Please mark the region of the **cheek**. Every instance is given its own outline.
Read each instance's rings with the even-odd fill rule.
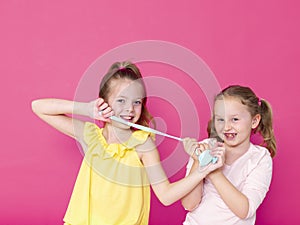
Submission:
[[[115,103],[116,104],[112,104],[111,107],[113,111],[117,114],[121,112],[122,111],[122,107],[119,106],[121,105],[119,105]]]
[[[221,132],[224,126],[223,123],[215,122],[215,129],[217,132]]]
[[[109,99],[107,102],[110,107],[114,110],[116,107],[116,102],[112,100]]]
[[[137,114],[141,114],[142,110],[142,105],[138,105],[140,106],[135,106],[135,113]]]

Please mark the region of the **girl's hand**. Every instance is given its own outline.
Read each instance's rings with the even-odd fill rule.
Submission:
[[[101,120],[102,121],[106,122],[110,122],[110,116],[115,115],[110,106],[109,108],[108,104],[101,98],[99,98],[95,100],[90,102],[89,105],[89,116],[93,119]]]
[[[184,138],[183,141],[184,148],[185,150],[194,160],[198,161],[198,155],[199,155],[205,150],[209,148],[209,145],[205,143],[199,143],[196,139],[190,138]]]
[[[206,166],[202,168],[199,168],[200,172],[202,170],[206,170],[208,171],[205,171],[209,173],[208,177],[209,176],[213,173],[210,172],[217,171],[217,169],[218,169],[223,167],[225,163],[225,148],[224,143],[217,142],[216,147],[212,149],[211,150],[210,154],[214,157],[217,157],[218,159],[216,163],[211,163]]]

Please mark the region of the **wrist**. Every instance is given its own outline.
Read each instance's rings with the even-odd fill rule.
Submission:
[[[216,170],[211,172],[211,173],[208,174],[208,178],[212,181],[216,179],[220,176],[222,175],[222,173],[221,169],[216,169]]]
[[[208,175],[208,173],[206,169],[200,165],[198,160],[194,160],[190,173],[195,173],[193,174],[201,175],[202,178],[203,176],[203,178]]]
[[[73,105],[73,114],[85,116],[89,116],[89,103],[83,102],[75,102],[74,100]]]
[[[197,168],[197,172],[203,176],[203,177],[207,177],[209,174],[209,169],[208,171],[207,167],[204,167],[199,164],[198,163],[199,166]]]

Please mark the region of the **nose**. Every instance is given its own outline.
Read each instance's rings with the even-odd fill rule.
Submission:
[[[231,121],[225,121],[224,128],[225,131],[230,130],[232,128]]]
[[[133,104],[131,103],[127,103],[125,109],[127,112],[132,112],[133,110]]]

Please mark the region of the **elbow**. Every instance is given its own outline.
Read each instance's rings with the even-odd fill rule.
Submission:
[[[175,198],[171,196],[163,195],[165,196],[160,197],[159,200],[164,206],[169,206],[173,204],[174,203],[180,199],[176,198]],[[196,208],[199,204],[200,203],[195,203],[195,204],[187,202],[186,203],[186,205],[187,207],[193,209],[191,208]],[[184,202],[186,201],[183,200],[181,200],[182,202],[182,204],[185,208],[185,203],[183,203]]]
[[[161,192],[156,192],[156,195],[161,204],[163,204],[165,206],[169,206],[181,198],[178,198],[178,196],[174,196],[174,192],[173,194],[168,190],[170,189],[165,189],[163,190],[159,191]]]
[[[169,206],[173,204],[174,203],[180,199],[178,198],[173,196],[172,194],[166,192],[163,194],[157,195],[158,198],[161,203],[165,206]]]
[[[183,201],[181,202],[183,207],[184,207],[184,209],[190,212],[193,211],[199,206],[200,202],[201,201],[197,202],[194,202],[193,200],[193,202],[181,200]]]
[[[181,201],[182,206],[186,209],[185,210],[189,211],[190,212],[195,210],[200,204],[202,200],[202,194],[198,194],[201,192],[197,192],[195,196],[195,192],[193,195],[188,195],[184,197]]]
[[[251,215],[249,215],[249,209],[250,211],[249,206],[247,203],[247,207],[243,208],[242,206],[240,209],[236,214],[236,216],[243,220],[248,218],[249,217],[253,216]]]
[[[244,195],[242,194],[240,199],[233,203],[236,203],[234,204],[230,204],[228,205],[232,213],[234,213],[235,216],[242,220],[245,220],[253,216],[255,212],[255,211],[251,205],[252,205],[248,198]]]
[[[37,113],[37,110],[38,100],[33,100],[31,103],[31,108],[34,113]]]
[[[242,212],[240,213],[235,215],[238,217],[243,220],[246,219],[247,219],[247,217],[248,213],[246,212]]]
[[[43,101],[42,99],[35,99],[37,100],[33,100],[31,103],[31,108],[34,113],[38,115],[41,114],[42,114],[43,110],[43,104],[44,106]]]
[[[194,211],[198,206],[198,204],[196,204],[192,205],[184,206],[185,210],[189,211],[190,212]]]
[[[249,218],[247,217],[248,213],[241,213],[236,216],[243,220]]]
[[[169,206],[175,202],[176,201],[173,201],[170,199],[166,197],[161,197],[163,198],[159,198],[160,202],[165,206]]]
[[[174,203],[172,202],[160,202],[165,206],[169,206]]]

